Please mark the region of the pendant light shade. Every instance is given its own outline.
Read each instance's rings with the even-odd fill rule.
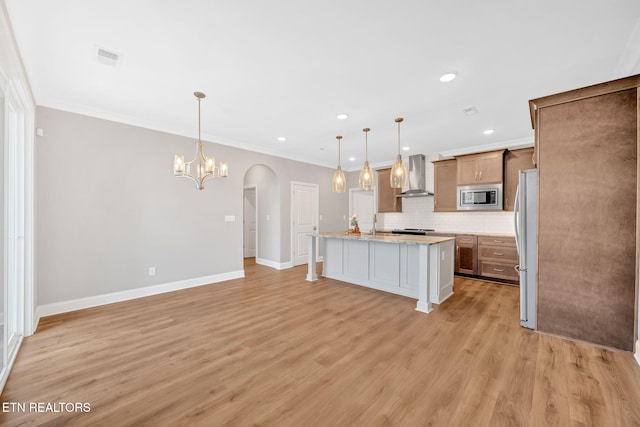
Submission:
[[[406,166],[402,159],[400,151],[400,124],[403,120],[403,118],[396,118],[395,121],[398,125],[398,152],[396,160],[392,167],[390,175],[390,184],[392,188],[404,188],[407,184],[408,174]]]
[[[335,136],[338,141],[338,166],[333,176],[332,183],[332,192],[345,192],[346,187],[346,183],[345,176],[342,170],[340,162],[340,147],[342,136]]]
[[[365,132],[365,160],[364,165],[360,173],[359,178],[359,188],[368,191],[373,189],[374,185],[373,173],[369,165],[368,158],[368,133],[370,130],[370,128],[364,128],[362,132]]]

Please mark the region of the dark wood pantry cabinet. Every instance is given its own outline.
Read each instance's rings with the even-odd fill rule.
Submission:
[[[629,351],[633,350],[635,331],[637,256],[637,194],[639,97],[640,75],[532,100],[530,104],[532,122],[535,129],[535,148],[539,173],[537,263],[537,326],[540,331]]]

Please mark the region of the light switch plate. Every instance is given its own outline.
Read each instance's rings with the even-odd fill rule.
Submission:
[[[235,216],[233,215],[225,215],[225,222],[235,222]]]

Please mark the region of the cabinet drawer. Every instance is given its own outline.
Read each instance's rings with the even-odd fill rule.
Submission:
[[[484,246],[480,245],[479,248],[479,260],[490,260],[504,262],[515,262],[516,264],[519,259],[516,248],[507,246]]]
[[[519,280],[519,276],[515,269],[516,263],[504,263],[488,261],[479,261],[479,273],[481,276],[498,278],[508,280],[517,281]]]
[[[515,238],[507,236],[508,237],[496,236],[478,236],[478,245],[503,246],[512,246],[515,250]]]
[[[462,244],[460,243],[469,244],[477,244],[477,236],[473,235],[469,235],[457,234],[456,237],[456,244]]]

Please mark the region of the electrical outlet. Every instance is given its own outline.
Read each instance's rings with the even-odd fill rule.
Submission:
[[[155,276],[156,274],[156,268],[154,267],[150,267],[148,271],[149,276]]]

